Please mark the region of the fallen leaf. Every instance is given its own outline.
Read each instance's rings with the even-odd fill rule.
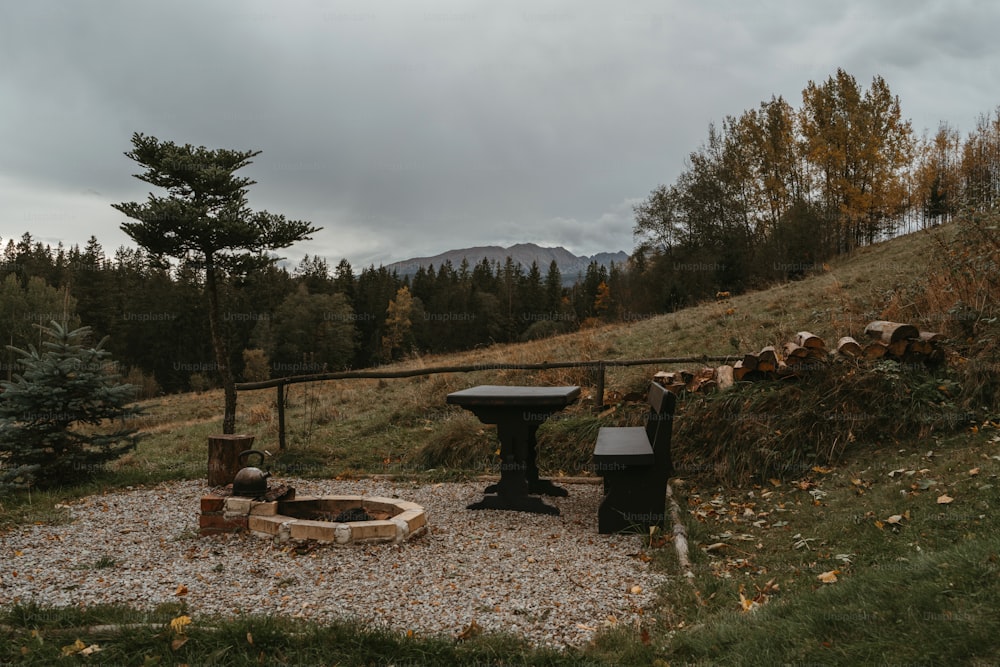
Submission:
[[[818,473],[823,474],[828,474],[832,472],[832,468],[818,466],[814,466],[811,470]]]
[[[981,468],[978,467],[971,469],[968,472],[969,476],[976,476],[980,473],[980,469]]]
[[[246,637],[248,644],[253,645],[254,643],[253,638],[251,632],[247,631]]]
[[[171,642],[171,650],[176,651],[180,649],[190,639],[186,635],[182,635]]]
[[[890,516],[886,519],[885,523],[892,524],[900,524],[904,517],[898,514]]]
[[[183,596],[188,594],[188,587],[182,584],[178,585],[175,591],[175,596]]]
[[[74,655],[78,653],[86,648],[86,644],[79,639],[78,639],[72,644],[61,647],[61,651],[63,656],[67,656]]]
[[[83,655],[88,656],[101,651],[103,649],[99,645],[95,644],[91,644],[93,645],[88,646],[80,651],[80,654]]]
[[[874,524],[876,528],[881,529],[884,527],[884,523],[882,521],[876,520]]]
[[[478,635],[482,633],[482,627],[473,619],[470,624],[463,629],[459,634],[457,640],[462,641]]]
[[[831,584],[837,582],[838,578],[836,577],[840,570],[832,570],[818,575],[818,580],[825,584]]]
[[[943,494],[937,498],[937,504],[948,504],[952,503],[955,499],[945,494]]]
[[[641,594],[643,590],[641,586],[637,585],[633,585],[630,589],[630,593],[636,595]]]
[[[192,623],[192,619],[188,615],[183,615],[170,620],[170,627],[174,634],[181,635],[185,634],[187,626]]]
[[[705,552],[710,552],[718,550],[723,548],[727,546],[724,542],[718,542],[705,547]]]

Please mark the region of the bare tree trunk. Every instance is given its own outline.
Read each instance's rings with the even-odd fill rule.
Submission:
[[[224,397],[223,434],[233,434],[235,430],[236,395],[235,383],[229,363],[228,348],[221,327],[221,322],[217,283],[214,263],[211,257],[206,257],[206,289],[209,301],[209,319],[212,342],[219,374],[223,384]]]

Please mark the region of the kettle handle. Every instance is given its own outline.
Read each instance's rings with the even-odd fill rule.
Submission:
[[[260,450],[248,449],[250,450],[245,450],[238,455],[238,459],[243,466],[247,466],[249,464],[243,460],[252,455],[258,455],[260,458],[258,465],[263,465],[265,457],[264,452]]]

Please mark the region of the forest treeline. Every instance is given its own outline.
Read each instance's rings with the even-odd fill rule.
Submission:
[[[428,267],[407,278],[380,266],[370,266],[358,272],[344,259],[332,270],[324,258],[306,256],[291,270],[275,263],[241,276],[227,276],[222,285],[222,326],[232,352],[231,364],[238,378],[246,380],[373,366],[415,352],[448,352],[492,343],[527,340],[577,328],[585,320],[608,315],[608,284],[620,280],[624,267],[607,268],[594,262],[572,288],[562,287],[562,276],[554,261],[544,272],[535,264],[526,269],[513,261]],[[200,389],[216,384],[216,370],[207,315],[203,273],[190,267],[165,265],[144,251],[121,247],[109,258],[93,236],[83,248],[44,245],[27,234],[7,240],[0,263],[0,335],[5,346],[39,345],[41,333],[36,325],[56,321],[91,326],[96,336],[110,336],[107,346],[131,382],[144,386],[144,394]],[[3,354],[3,378],[16,371],[12,350]]]
[[[373,265],[358,272],[344,259],[332,268],[324,258],[306,256],[294,269],[268,262],[245,273],[225,273],[221,280],[221,323],[237,378],[248,380],[376,365],[416,352],[444,352],[547,336],[599,322],[642,319],[692,304],[719,291],[734,293],[805,275],[832,257],[900,233],[944,222],[963,212],[994,209],[1000,197],[1000,109],[981,117],[965,138],[945,123],[932,135],[917,138],[885,81],[877,76],[866,89],[842,69],[822,83],[808,83],[798,109],[779,96],[709,128],[707,140],[690,154],[678,179],[656,188],[634,208],[636,246],[627,265],[599,266],[594,262],[570,289],[563,286],[558,267],[484,261],[424,268],[410,278]],[[0,342],[20,347],[40,341],[36,325],[53,320],[90,326],[97,336],[111,336],[107,345],[131,382],[142,385],[144,395],[209,387],[217,381],[202,269],[184,262],[168,263],[144,251],[121,247],[109,257],[95,237],[82,248],[44,245],[28,234],[6,240],[0,264]],[[14,353],[4,353],[1,363],[4,378],[14,372]]]

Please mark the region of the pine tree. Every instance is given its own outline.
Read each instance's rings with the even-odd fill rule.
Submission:
[[[230,434],[235,430],[236,392],[227,337],[223,324],[220,297],[227,276],[242,276],[272,264],[276,259],[267,252],[288,247],[299,241],[306,240],[319,229],[304,221],[286,220],[284,216],[250,209],[247,200],[248,187],[256,182],[249,178],[236,176],[235,172],[249,165],[260,151],[237,151],[176,144],[135,133],[132,139],[134,150],[124,154],[146,170],[135,178],[167,190],[168,196],[149,195],[146,203],[124,202],[111,206],[137,222],[123,222],[121,229],[156,258],[170,257],[189,263],[204,271],[209,323],[216,364],[224,389],[223,433]]]
[[[101,428],[102,423],[124,417],[129,403],[133,400],[135,387],[121,383],[102,341],[94,347],[88,347],[89,327],[71,330],[53,321],[48,327],[39,327],[48,339],[41,344],[41,352],[32,345],[27,351],[15,348],[24,372],[15,375],[13,382],[2,382],[3,392],[0,396],[0,490],[16,488],[45,487],[82,481],[91,476],[106,462],[117,458],[135,447],[138,439],[135,428]]]

